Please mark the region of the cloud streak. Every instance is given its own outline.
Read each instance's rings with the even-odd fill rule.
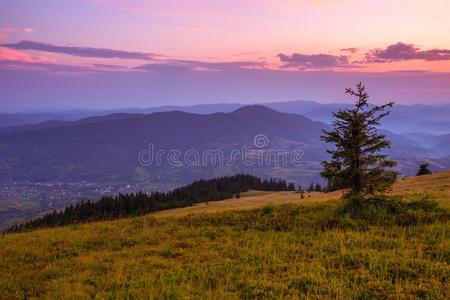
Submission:
[[[51,44],[32,41],[25,40],[17,43],[4,44],[0,46],[9,48],[13,49],[24,50],[33,50],[40,51],[63,54],[81,57],[106,58],[132,59],[141,60],[153,60],[158,57],[160,57],[160,55],[153,53],[137,52],[118,50],[103,48],[82,47],[68,46],[60,46]]]
[[[74,75],[100,73],[109,73],[105,68],[101,69],[98,67],[90,67],[71,65],[58,64],[50,62],[43,60],[37,60],[34,58],[30,60],[26,59],[14,60],[5,58],[0,55],[0,72],[4,70],[13,70],[20,71],[24,73],[38,73],[44,76],[51,75],[73,74]]]
[[[250,70],[263,70],[265,64],[260,62],[243,61],[221,62],[210,62],[190,60],[167,60],[141,65],[133,68],[129,68],[124,66],[107,64],[94,64],[90,66],[84,66],[57,64],[44,57],[33,57],[28,54],[6,48],[0,47],[0,70],[5,69],[20,69],[24,71],[41,71],[47,73],[61,74],[74,73],[86,74],[91,73],[129,72],[136,71],[134,72],[142,71],[156,73],[164,73],[173,75],[177,73],[182,73],[186,72],[195,73],[210,73],[239,71]]]
[[[22,28],[6,27],[2,27],[4,28],[0,28],[0,32],[10,33],[19,32],[31,33],[32,32],[36,29],[28,27],[26,28]]]
[[[351,48],[343,48],[339,50],[343,52],[355,53],[360,49],[353,47],[349,47]]]
[[[441,61],[450,60],[450,50],[446,49],[440,49],[422,50],[418,47],[413,44],[409,44],[398,42],[398,43],[390,45],[384,49],[373,49],[366,53],[365,60],[366,63],[385,63],[399,61],[413,60],[436,61]]]
[[[139,70],[150,71],[176,71],[174,70],[183,71],[224,71],[238,69],[260,69],[265,67],[265,63],[261,62],[247,61],[217,62],[210,62],[190,60],[181,60],[172,59],[163,62],[143,65],[135,68]]]

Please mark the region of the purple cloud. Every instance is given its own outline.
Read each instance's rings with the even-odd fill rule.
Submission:
[[[0,71],[5,70],[19,70],[23,72],[37,72],[45,74],[70,74],[68,73],[77,74],[86,74],[91,73],[106,72],[106,70],[101,70],[97,68],[92,67],[71,65],[58,64],[43,62],[12,61],[0,59]]]
[[[344,48],[340,49],[340,51],[345,52],[355,53],[360,49],[352,47],[350,48]]]
[[[94,64],[95,67],[110,69],[114,69],[121,70],[126,69],[126,67],[118,65],[104,64]]]
[[[9,48],[13,49],[42,51],[56,53],[64,54],[81,57],[111,58],[129,59],[148,60],[153,60],[161,55],[152,53],[136,52],[127,51],[110,49],[102,48],[82,47],[66,46],[60,46],[44,43],[24,40],[17,43],[4,44],[0,46]]]
[[[190,60],[181,60],[171,59],[173,60],[168,60],[158,63],[148,64],[135,68],[139,70],[152,71],[172,71],[176,70],[181,71],[222,71],[238,69],[244,69],[263,68],[266,64],[262,62],[244,61],[220,62],[210,62]]]
[[[146,71],[152,71],[159,72],[157,71],[166,72],[179,72],[190,71],[190,69],[184,66],[176,65],[165,63],[150,63],[152,64],[147,64],[139,66],[134,68],[135,70]]]
[[[295,53],[289,56],[281,53],[276,57],[279,57],[280,61],[284,63],[283,67],[293,67],[301,69],[329,69],[347,67],[351,66],[349,62],[349,57],[344,55],[337,56],[326,54],[321,54],[307,55],[303,54]]]
[[[371,50],[366,54],[365,58],[365,62],[370,63],[381,63],[397,61],[410,60],[418,60],[433,61],[450,60],[450,50],[444,49],[420,50],[420,48],[412,44],[408,44],[400,42],[390,45],[384,49],[375,49]]]

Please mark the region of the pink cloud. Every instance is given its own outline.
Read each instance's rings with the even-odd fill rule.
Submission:
[[[52,61],[49,58],[41,56],[37,57],[34,57],[26,53],[25,53],[8,48],[4,47],[0,47],[0,60],[13,61],[18,61],[31,63],[35,62],[40,63],[44,62],[48,62]]]

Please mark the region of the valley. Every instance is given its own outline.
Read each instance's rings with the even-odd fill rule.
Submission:
[[[217,105],[212,107],[204,106],[195,106],[190,109],[207,114],[176,111],[169,112],[163,111],[149,114],[137,113],[117,113],[101,116],[92,116],[76,121],[50,121],[46,123],[7,128],[0,132],[0,227],[4,228],[13,223],[84,200],[94,200],[106,195],[136,192],[166,191],[183,185],[197,179],[236,174],[242,172],[264,177],[275,177],[306,186],[312,182],[323,183],[323,179],[319,174],[322,168],[320,162],[328,157],[326,153],[327,146],[320,140],[322,129],[327,129],[331,125],[296,114],[280,112],[261,105],[243,106],[230,112],[206,113],[218,109],[231,109],[235,107]],[[383,130],[384,134],[392,141],[392,147],[385,152],[399,162],[398,169],[403,176],[415,174],[420,163],[427,162],[433,171],[440,171],[450,168],[449,135],[402,135]],[[273,104],[277,109],[304,112],[313,109],[326,109],[316,102],[286,103]]]

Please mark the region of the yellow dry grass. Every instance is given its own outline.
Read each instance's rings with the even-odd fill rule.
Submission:
[[[341,197],[342,192],[305,194],[304,199],[300,199],[300,194],[292,192],[262,192],[252,191],[242,195],[241,199],[231,199],[137,217],[51,228],[0,236],[0,299],[281,299],[450,299],[450,228],[448,218],[404,226],[372,224],[344,216],[336,220],[340,202],[331,200]],[[409,194],[427,192],[434,195],[442,205],[450,205],[449,191],[450,171],[427,176],[402,179],[394,186],[393,193]]]
[[[403,179],[398,180],[394,186],[393,191],[394,194],[427,193],[440,201],[443,206],[450,207],[450,171],[441,172],[422,176],[407,177]]]

